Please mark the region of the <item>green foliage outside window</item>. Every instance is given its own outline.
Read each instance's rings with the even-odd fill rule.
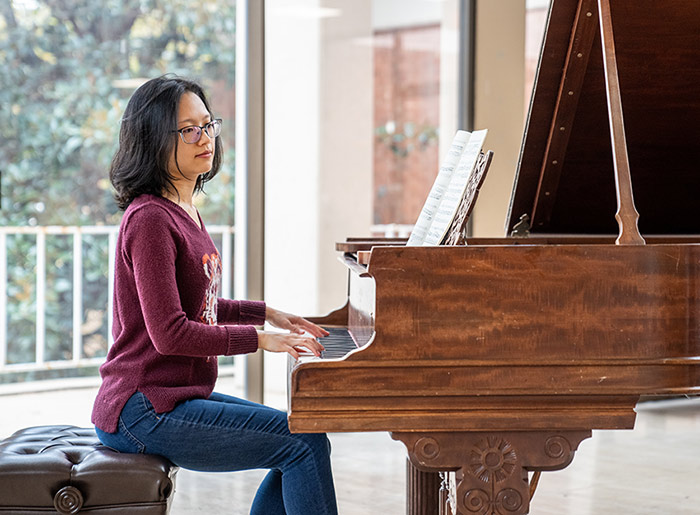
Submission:
[[[117,145],[120,117],[131,94],[141,81],[170,72],[200,80],[210,95],[213,107],[233,105],[235,42],[235,2],[228,0],[202,0],[193,3],[181,0],[0,0],[0,60],[4,65],[0,80],[0,164],[2,195],[0,226],[52,225],[117,225],[122,215],[116,208],[107,176],[109,164]],[[8,362],[33,361],[36,250],[33,236],[8,236]],[[47,359],[70,359],[72,328],[72,238],[47,236]],[[84,244],[83,329],[84,354],[104,355],[106,344],[106,237],[90,236]],[[233,224],[233,109],[214,112],[224,119],[225,159],[221,174],[206,187],[206,201],[199,207],[207,224]]]

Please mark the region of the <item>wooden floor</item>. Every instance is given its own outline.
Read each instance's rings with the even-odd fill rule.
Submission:
[[[646,403],[639,406],[636,428],[632,431],[598,431],[592,438],[583,441],[572,464],[562,471],[543,473],[529,512],[536,515],[579,515],[622,514],[646,515],[673,514],[700,515],[700,398]],[[333,450],[333,463],[340,515],[404,515],[405,460],[403,447],[384,433],[330,434]],[[206,514],[244,515],[249,512],[250,502],[265,471],[218,474],[199,473],[182,470],[178,474],[175,498],[171,513],[175,515]],[[88,425],[91,405],[96,389],[92,387],[40,393],[0,395],[0,439],[22,427],[43,424],[63,424]],[[227,392],[227,380],[223,380],[218,391]]]

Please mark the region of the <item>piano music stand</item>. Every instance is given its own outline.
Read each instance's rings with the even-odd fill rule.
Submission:
[[[469,217],[474,207],[478,194],[483,183],[493,157],[493,151],[488,151],[487,153],[481,152],[478,159],[473,172],[469,178],[466,187],[456,214],[452,221],[445,237],[442,243],[444,245],[462,245],[466,244],[467,234],[467,225]]]

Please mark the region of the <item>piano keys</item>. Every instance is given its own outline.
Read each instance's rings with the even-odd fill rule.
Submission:
[[[325,348],[321,353],[321,359],[330,359],[341,358],[345,356],[351,351],[357,349],[357,346],[351,335],[346,327],[336,327],[328,326],[324,328],[331,334],[323,338],[322,344]]]

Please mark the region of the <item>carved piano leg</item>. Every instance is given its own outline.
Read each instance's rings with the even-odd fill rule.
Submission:
[[[406,483],[407,493],[407,515],[439,515],[439,495],[441,483],[439,472],[426,472],[415,467],[409,458],[407,461]]]
[[[520,432],[468,433],[392,433],[392,438],[402,441],[407,447],[409,458],[415,467],[426,472],[436,472],[446,470],[456,470],[456,515],[518,515],[529,513],[530,495],[528,481],[528,470],[558,470],[564,468],[572,461],[575,451],[582,440],[591,436],[591,431],[565,431],[561,432]],[[412,513],[434,513],[417,511]]]

